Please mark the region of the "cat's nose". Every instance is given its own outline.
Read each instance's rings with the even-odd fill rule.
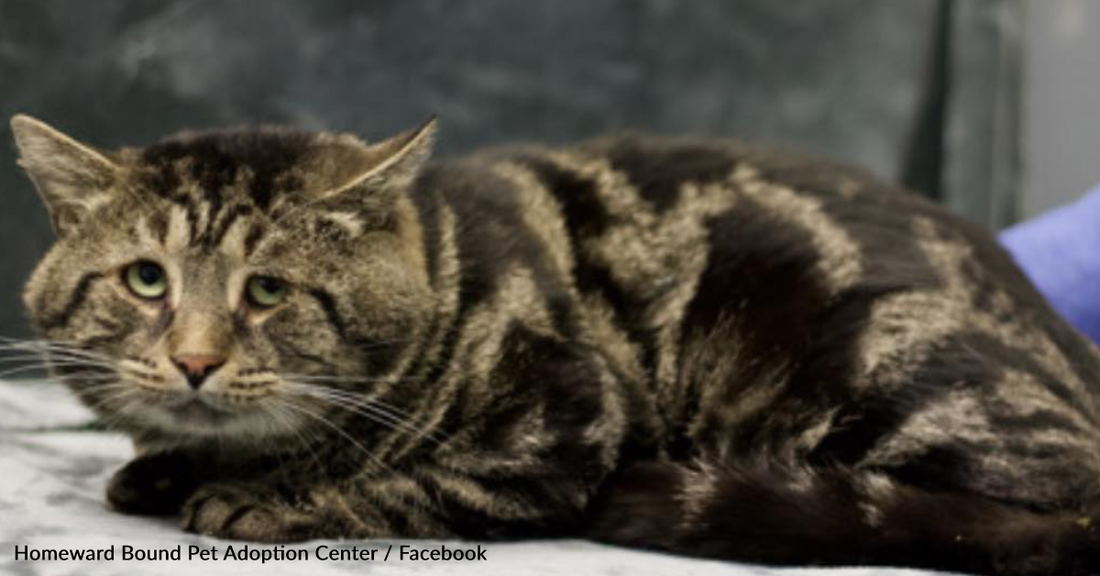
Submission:
[[[214,372],[225,363],[226,357],[212,354],[184,354],[172,357],[172,361],[185,376],[191,388],[197,390],[210,374]]]

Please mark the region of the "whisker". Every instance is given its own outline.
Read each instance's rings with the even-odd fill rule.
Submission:
[[[36,370],[44,372],[50,372],[51,366],[44,365],[33,363],[28,364],[13,365],[2,365],[3,371],[15,373],[33,370]],[[84,365],[78,365],[75,364],[59,367],[63,370],[69,370],[78,369],[83,370],[88,367]]]
[[[114,390],[116,391],[112,394],[108,394],[95,399],[96,400],[85,402],[89,407],[94,410],[104,409],[109,404],[133,395],[133,390],[125,387]],[[96,417],[100,421],[111,420],[113,417],[120,416],[121,410],[111,410],[109,414],[105,417]]]
[[[418,378],[397,378],[350,376],[341,375],[299,374],[287,373],[278,375],[286,379],[302,382],[333,383],[361,383],[365,384],[378,383],[392,384],[401,383],[414,383],[421,380]]]
[[[380,398],[348,390],[328,387],[322,388],[314,386],[300,386],[304,383],[291,377],[284,377],[285,380],[300,387],[302,391],[308,393],[324,393],[338,395],[360,402],[367,402],[377,408],[383,409],[393,415],[408,418],[414,417],[412,413],[402,408],[384,401]],[[308,384],[321,383],[326,382],[319,380]]]
[[[48,358],[38,355],[25,355],[8,355],[0,356],[0,362],[6,363],[19,362],[36,362],[45,365],[52,363],[58,363],[63,362],[76,363],[78,362],[88,364],[88,363],[97,364],[101,361],[89,361],[85,359],[72,357],[58,357]]]
[[[0,358],[27,358],[50,359],[56,358],[97,362],[110,362],[111,360],[107,358],[102,358],[85,355],[76,354],[66,351],[43,351],[21,350],[10,350],[0,355]]]
[[[9,340],[6,342],[0,339],[0,350],[46,351],[67,352],[79,355],[106,358],[103,354],[88,349],[82,345],[43,340],[31,340],[17,341]]]
[[[299,441],[310,454],[316,469],[320,470],[327,476],[326,468],[320,456],[313,446],[320,438],[310,430],[294,423],[295,417],[279,402],[264,402],[260,404],[264,411],[279,423],[286,430],[290,432],[295,441]]]
[[[381,412],[369,406],[353,404],[344,399],[315,396],[313,397],[326,401],[327,404],[340,408],[365,417],[369,420],[383,424],[393,430],[414,434],[418,431],[409,424],[394,417]]]
[[[60,356],[46,357],[38,355],[8,355],[6,356],[0,356],[0,362],[10,363],[13,362],[36,362],[43,365],[67,363],[78,363],[90,365],[111,365],[110,361],[94,360],[76,357]]]
[[[283,405],[287,408],[301,413],[323,424],[333,430],[356,447],[373,461],[383,467],[392,472],[392,468],[387,464],[371,452],[353,437],[337,425],[331,422],[327,419],[308,410],[303,407],[288,400],[284,400]]]
[[[10,377],[16,375],[33,371],[43,371],[40,366],[21,366],[12,368],[8,368],[0,371],[0,378]],[[54,379],[79,378],[106,375],[106,372],[78,372],[76,373],[69,373],[52,375]]]
[[[70,366],[77,365],[81,366],[102,367],[113,367],[114,364],[106,361],[94,360],[82,358],[68,357],[15,356],[4,356],[0,358],[0,365],[7,365],[17,363],[28,363],[47,368],[51,367]]]
[[[349,390],[337,388],[319,388],[315,386],[307,386],[309,391],[319,390],[327,393],[344,394],[359,400],[366,401],[386,407],[399,414],[406,416],[410,416],[409,412],[399,407],[381,400],[380,398],[372,397],[366,394]],[[300,385],[303,384],[325,383],[324,379],[311,382],[297,379],[292,376],[284,377],[289,382]]]
[[[413,416],[406,414],[402,417],[387,411],[382,407],[374,404],[371,400],[357,397],[350,394],[289,383],[292,392],[322,400],[329,404],[349,411],[389,427],[390,429],[407,433],[414,437],[422,437],[436,444],[440,444],[443,440],[431,430],[419,427],[410,421]]]

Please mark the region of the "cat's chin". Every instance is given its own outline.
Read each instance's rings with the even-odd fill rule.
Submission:
[[[222,426],[235,419],[238,415],[214,406],[196,397],[173,405],[162,408],[167,413],[182,424],[205,426]]]
[[[149,406],[143,411],[146,421],[163,432],[197,438],[216,436],[223,439],[237,437],[243,440],[259,435],[271,434],[271,424],[261,413],[247,409],[222,407],[211,401],[197,395],[174,402]]]

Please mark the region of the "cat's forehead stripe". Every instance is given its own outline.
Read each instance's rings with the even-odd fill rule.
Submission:
[[[168,251],[173,252],[178,252],[183,250],[191,241],[191,223],[190,212],[186,206],[174,205],[169,210],[167,230],[168,229],[165,245]]]
[[[267,211],[281,203],[281,196],[300,189],[302,181],[298,165],[316,136],[307,133],[270,129],[218,131],[183,135],[149,147],[142,154],[144,181],[149,191],[173,202],[165,234],[158,234],[172,250],[179,250],[188,245],[210,250],[217,249],[239,221],[249,220],[254,213]],[[239,245],[229,246],[229,251],[246,256],[254,249],[259,238],[256,226],[251,226],[252,232],[236,236]]]
[[[238,213],[236,217],[230,218],[224,218],[225,222],[221,226],[221,232],[216,237],[216,245],[220,247],[221,251],[241,261],[247,259],[249,252],[246,248],[246,236],[249,231],[249,226],[246,218],[240,218]]]
[[[253,209],[250,204],[235,204],[225,209],[217,218],[206,237],[206,246],[211,247],[218,246],[223,244],[229,231],[243,221],[245,217],[252,213]]]
[[[143,220],[146,227],[151,236],[163,247],[166,243],[169,230],[169,216],[162,211],[158,210],[146,215]]]
[[[329,142],[322,135],[262,129],[257,131],[227,131],[185,135],[150,147],[141,155],[146,167],[145,181],[151,190],[174,204],[170,236],[173,249],[182,249],[181,232],[186,221],[186,244],[210,251],[219,248],[239,222],[248,222],[247,231],[233,235],[233,245],[226,247],[227,251],[248,258],[256,249],[271,227],[261,223],[268,219],[278,222],[304,204],[296,197],[302,194],[310,175],[303,162],[315,162],[310,157],[311,146],[319,142]],[[364,231],[366,224],[362,217],[348,207],[319,211],[309,217],[314,235],[335,227],[352,240]],[[334,170],[333,165],[324,165],[323,170]]]
[[[246,258],[254,252],[266,235],[267,230],[267,226],[261,222],[254,222],[249,225],[248,231],[243,240],[243,253]]]
[[[245,129],[188,134],[151,146],[144,151],[142,158],[145,163],[155,169],[174,173],[164,179],[170,183],[182,180],[190,181],[211,200],[227,201],[229,196],[245,196],[261,209],[266,210],[277,195],[301,187],[301,177],[293,170],[305,156],[316,137],[312,133],[272,129],[246,130]]]

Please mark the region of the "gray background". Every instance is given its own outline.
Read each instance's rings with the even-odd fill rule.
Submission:
[[[1100,180],[1100,32],[1100,0],[1033,0],[1027,3],[1025,38],[1026,46],[1023,139],[1023,154],[1027,161],[1020,202],[1021,215],[1031,215],[1069,201]]]
[[[23,112],[38,116],[80,139],[102,146],[148,142],[185,127],[267,122],[353,131],[373,140],[416,124],[433,112],[442,119],[441,154],[459,153],[485,144],[517,140],[563,142],[618,128],[733,135],[827,153],[868,167],[885,178],[909,184],[970,218],[996,228],[1040,204],[1022,183],[1062,190],[1066,196],[1088,184],[1089,169],[1079,169],[1072,183],[1058,179],[1059,168],[1022,177],[1021,118],[1032,133],[1041,130],[1029,108],[1050,99],[1044,91],[1020,88],[1030,80],[1020,64],[1041,58],[1020,41],[1045,34],[1029,24],[1031,18],[1053,19],[1072,0],[1051,0],[1039,15],[1021,0],[570,0],[235,1],[231,2],[148,0],[84,2],[0,0],[0,116]],[[17,301],[22,282],[52,239],[47,220],[31,187],[14,167],[14,150],[5,124],[0,135],[0,246],[0,335],[27,332]],[[1063,145],[1054,132],[1025,149],[1035,154]],[[1084,0],[1087,12],[1094,15],[1097,0]],[[1048,59],[1059,60],[1058,46],[1049,46]]]

